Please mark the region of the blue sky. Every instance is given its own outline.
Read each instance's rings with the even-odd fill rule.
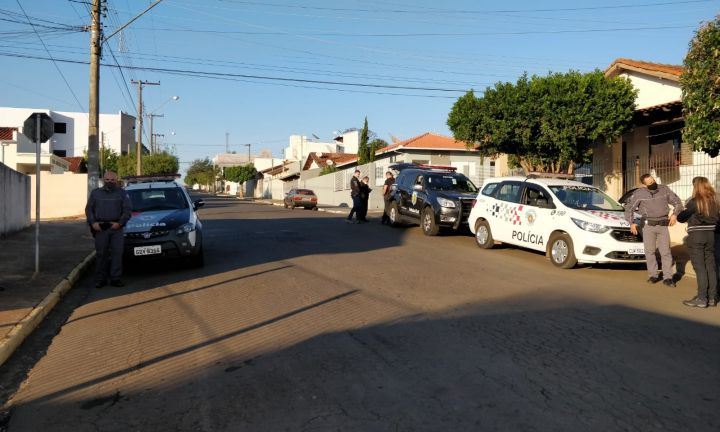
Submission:
[[[365,116],[376,135],[390,142],[390,134],[403,139],[429,131],[450,135],[445,122],[453,102],[470,88],[480,92],[497,81],[514,81],[524,72],[543,75],[553,71],[605,69],[616,57],[680,65],[697,26],[720,12],[720,0],[503,1],[311,0],[165,0],[106,43],[101,72],[101,113],[136,112],[137,92],[130,79],[162,82],[160,86],[147,86],[143,93],[145,109],[166,115],[156,121],[156,128],[183,163],[224,152],[227,131],[231,151],[246,152],[250,142],[253,153],[266,148],[279,158],[290,134],[316,135],[327,141],[335,131],[361,126]],[[0,0],[0,106],[47,108],[58,111],[88,111],[88,83],[89,34],[78,30],[90,22],[87,2],[64,0]],[[108,0],[104,23],[106,36],[153,2],[148,0]],[[37,26],[33,29],[25,21],[25,12]],[[174,95],[181,97],[178,102],[166,102]]]

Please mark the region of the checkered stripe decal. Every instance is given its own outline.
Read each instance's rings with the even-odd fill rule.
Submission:
[[[523,209],[523,205],[517,206],[513,204],[505,202],[499,202],[491,205],[488,210],[491,216],[502,220],[506,222],[510,222],[514,225],[522,225],[521,214]]]

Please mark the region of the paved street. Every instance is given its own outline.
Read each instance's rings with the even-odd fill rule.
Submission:
[[[676,288],[646,285],[643,269],[610,267],[557,270],[542,255],[510,248],[480,250],[469,235],[423,236],[418,227],[390,228],[379,224],[349,225],[338,215],[207,197],[203,210],[206,266],[198,271],[167,266],[130,270],[124,288],[92,289],[68,319],[12,399],[9,431],[335,431],[618,430],[716,431],[720,429],[720,309],[697,310],[682,306],[681,300],[693,297],[695,279],[682,279]],[[88,289],[93,281],[86,276],[78,289]]]

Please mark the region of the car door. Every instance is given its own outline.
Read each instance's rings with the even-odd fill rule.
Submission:
[[[495,192],[495,198],[488,210],[487,219],[490,225],[492,234],[496,240],[509,243],[516,244],[515,240],[512,239],[515,223],[518,219],[517,210],[522,190],[522,182],[518,181],[503,181],[497,188]]]
[[[529,183],[525,183],[521,196],[520,203],[516,210],[517,216],[514,220],[513,230],[511,237],[515,243],[524,247],[541,251],[545,250],[549,235],[555,227],[555,206],[552,201],[550,193],[543,187],[539,185]]]
[[[423,174],[418,174],[413,182],[412,188],[412,192],[410,196],[410,202],[408,206],[411,216],[419,218],[424,207],[427,199],[425,191],[426,189],[426,176]]]

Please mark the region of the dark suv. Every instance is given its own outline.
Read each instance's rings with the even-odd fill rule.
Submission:
[[[167,176],[141,176],[124,178],[127,184],[125,189],[132,203],[132,216],[124,228],[125,246],[125,256],[137,259],[168,258],[188,260],[192,266],[201,267],[204,263],[202,231],[202,224],[197,215],[197,209],[205,205],[202,200],[192,201],[184,188],[175,182],[175,175]]]
[[[465,175],[455,172],[455,167],[444,167],[409,164],[399,164],[390,167],[400,171],[393,186],[387,210],[392,225],[403,223],[416,223],[420,225],[425,235],[431,236],[436,235],[441,227],[451,228],[456,230],[467,226],[467,220],[477,194],[477,188]]]

